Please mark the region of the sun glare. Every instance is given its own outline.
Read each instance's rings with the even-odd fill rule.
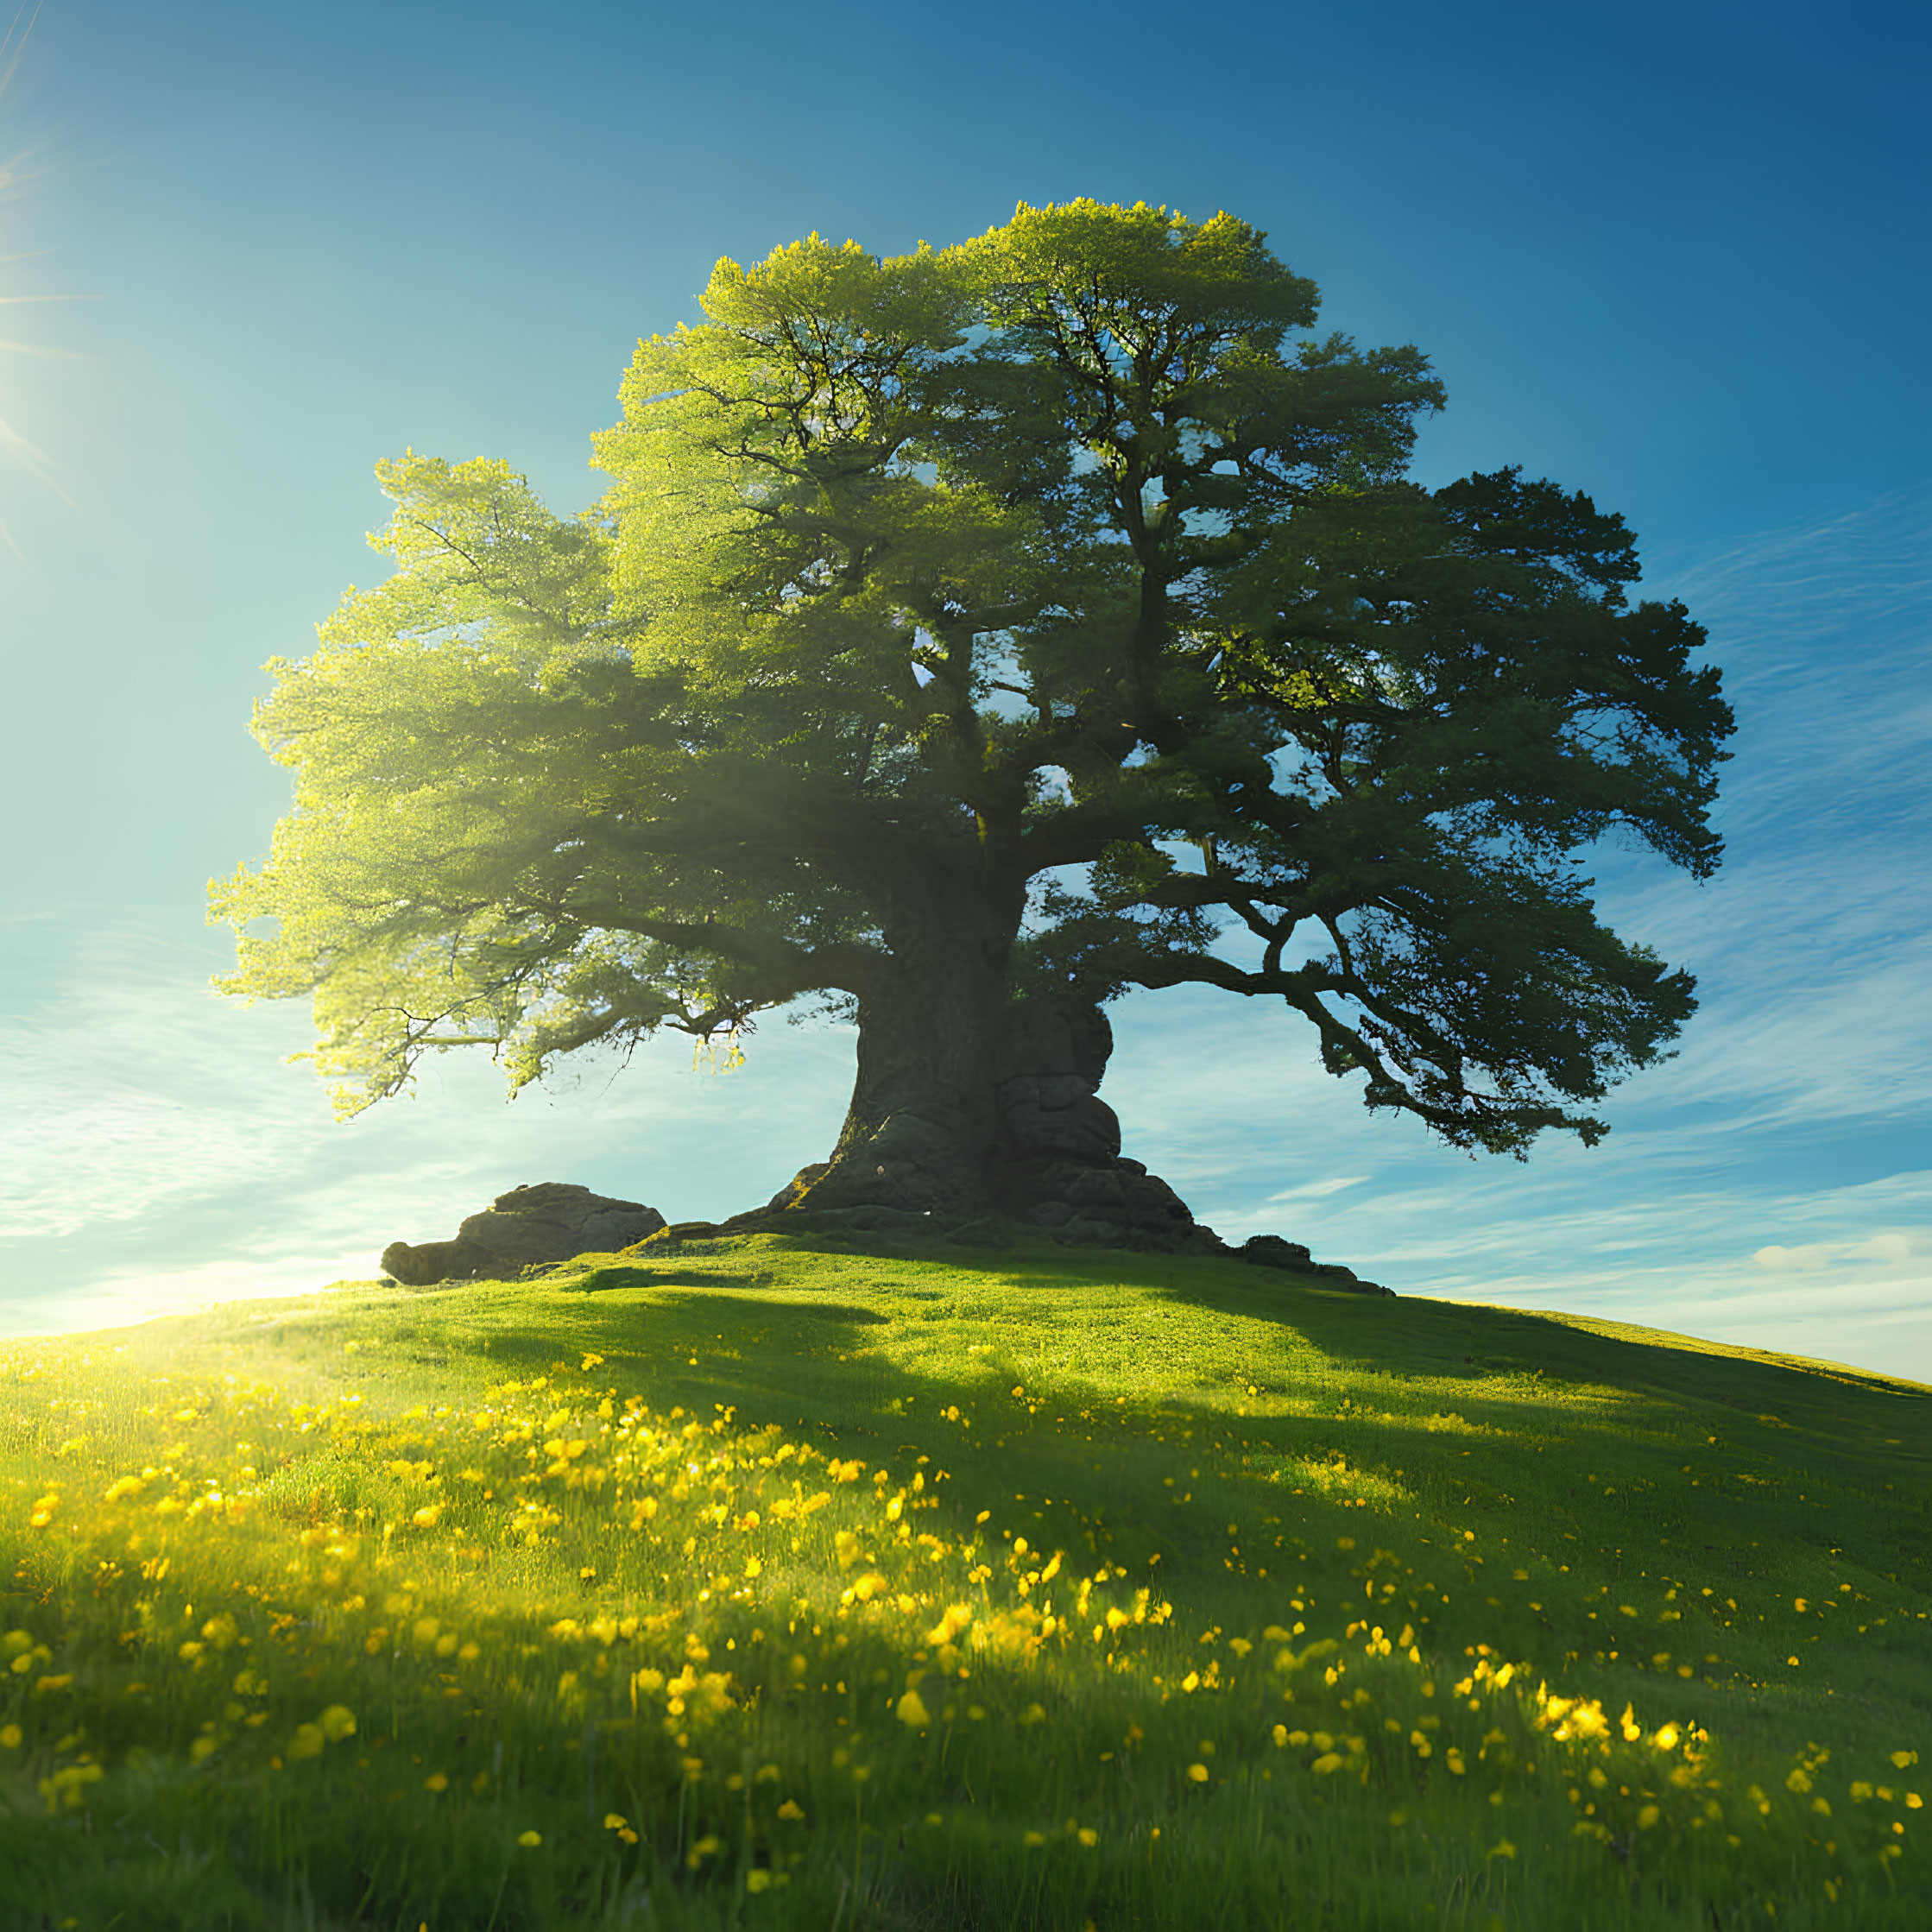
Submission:
[[[16,428],[3,410],[0,410],[0,454],[71,506],[73,500],[58,482],[47,456]],[[37,4],[30,14],[23,5],[17,9],[0,39],[0,131],[8,129],[8,95],[14,83],[40,9]],[[15,152],[0,162],[0,208],[13,204],[32,177],[30,148]],[[43,344],[0,337],[0,350],[9,356],[69,359],[72,352]],[[0,291],[0,308],[77,299],[69,295]],[[16,558],[22,556],[3,515],[0,515],[0,539]],[[33,258],[28,254],[0,255],[0,268],[10,269],[15,263]]]

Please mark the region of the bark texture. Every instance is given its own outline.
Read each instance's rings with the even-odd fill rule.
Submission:
[[[761,1215],[862,1229],[923,1228],[967,1244],[997,1240],[1002,1222],[1046,1228],[1069,1244],[1199,1253],[1226,1251],[1166,1184],[1121,1153],[1121,1124],[1098,1092],[1114,1044],[1107,1016],[1095,1005],[1051,998],[1010,1001],[1001,991],[945,1026],[922,1000],[873,1001],[862,1009],[858,1070],[851,1107],[830,1163],[803,1171]]]

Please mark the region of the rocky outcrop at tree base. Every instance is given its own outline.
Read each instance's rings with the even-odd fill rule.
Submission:
[[[1068,1245],[1200,1253],[1228,1253],[1214,1231],[1197,1223],[1179,1195],[1139,1162],[1121,1158],[1119,1118],[1096,1094],[1113,1047],[1111,1027],[1100,1007],[1076,1001],[1045,998],[1014,1002],[994,1047],[991,1073],[999,1143],[982,1162],[965,1154],[958,1122],[908,1108],[891,1114],[859,1145],[844,1146],[833,1164],[804,1171],[765,1208],[724,1225],[733,1228],[782,1224],[830,1231],[925,1233],[970,1246],[997,1241],[1004,1226],[1042,1228]]]
[[[415,1245],[396,1241],[383,1251],[380,1264],[384,1272],[407,1286],[422,1286],[446,1280],[513,1275],[529,1266],[565,1260],[584,1253],[616,1253],[665,1227],[665,1218],[648,1205],[594,1195],[588,1187],[574,1184],[549,1183],[521,1186],[496,1197],[490,1208],[464,1220],[455,1240]]]
[[[1110,1025],[1099,1007],[1033,1000],[1015,1006],[996,1062],[996,1098],[1014,1151],[1007,1183],[1012,1207],[1022,1222],[1051,1230],[1058,1240],[1073,1245],[1190,1253],[1227,1253],[1215,1231],[1197,1222],[1176,1191],[1139,1161],[1121,1157],[1120,1121],[1097,1093],[1113,1045]]]
[[[1316,1263],[1306,1246],[1270,1234],[1251,1236],[1236,1253],[1241,1260],[1253,1265],[1292,1272],[1320,1279],[1327,1278],[1328,1285],[1361,1293],[1392,1297],[1395,1291],[1381,1285],[1356,1276],[1352,1270],[1340,1265]]]
[[[1340,1266],[1316,1264],[1306,1247],[1273,1235],[1257,1235],[1235,1250],[1196,1219],[1176,1191],[1138,1161],[1122,1157],[1120,1121],[1097,1093],[1114,1045],[1107,1017],[1096,1006],[1064,998],[1036,998],[1013,1003],[995,1034],[989,1067],[991,1108],[980,1107],[976,1133],[933,1101],[890,1112],[872,1132],[848,1130],[832,1161],[805,1166],[765,1204],[723,1222],[666,1222],[653,1209],[559,1183],[517,1189],[464,1222],[456,1241],[412,1247],[398,1241],[384,1252],[382,1266],[406,1285],[508,1272],[578,1255],[759,1231],[885,1235],[991,1247],[1035,1229],[1067,1246],[1222,1256],[1313,1277],[1328,1286],[1381,1296],[1392,1292]]]
[[[1173,1190],[1133,1160],[1117,1159],[1106,1168],[1083,1166],[1069,1171],[1040,1171],[1039,1182],[1044,1214],[1032,1222],[1063,1244],[1220,1255],[1256,1266],[1296,1273],[1333,1290],[1393,1298],[1395,1291],[1341,1265],[1316,1262],[1307,1247],[1273,1234],[1255,1235],[1233,1249],[1194,1218]],[[760,1231],[906,1235],[970,1247],[1002,1247],[1019,1228],[994,1215],[962,1222],[945,1215],[881,1205],[824,1209],[811,1207],[805,1197],[829,1168],[821,1162],[802,1170],[763,1207],[720,1222],[692,1222],[672,1224],[650,1238],[648,1247],[673,1250],[685,1243]]]
[[[824,1178],[830,1169],[830,1163],[821,1162],[809,1165],[799,1171],[792,1179],[777,1192],[767,1205],[767,1212],[780,1211],[794,1206],[808,1189]]]
[[[870,1136],[833,1162],[804,1169],[764,1207],[722,1225],[730,1231],[792,1226],[802,1230],[924,1235],[965,1246],[997,1246],[1013,1231],[1036,1228],[1070,1246],[1219,1255],[1325,1278],[1329,1285],[1380,1295],[1392,1292],[1337,1266],[1314,1263],[1304,1246],[1260,1235],[1234,1251],[1195,1217],[1179,1194],[1137,1160],[1122,1157],[1121,1122],[1098,1093],[1113,1047],[1112,1027],[1098,1006],[1068,999],[1034,998],[1013,1004],[993,1055],[993,1094],[1003,1144],[987,1165],[988,1183],[976,1201],[960,1175],[961,1142],[955,1123],[910,1108],[891,1114]]]

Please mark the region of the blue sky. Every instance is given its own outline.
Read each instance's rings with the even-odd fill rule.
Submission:
[[[1427,350],[1450,390],[1417,458],[1425,482],[1516,461],[1626,513],[1644,540],[1648,593],[1683,595],[1708,626],[1742,724],[1722,810],[1732,859],[1708,887],[1613,852],[1596,868],[1616,921],[1699,973],[1706,1001],[1676,1060],[1617,1090],[1607,1144],[1475,1164],[1360,1107],[1283,1014],[1178,993],[1126,1001],[1108,1088],[1129,1144],[1226,1234],[1276,1229],[1406,1291],[1585,1310],[1932,1377],[1932,459],[1928,451],[1927,16],[1889,6],[1298,6],[815,7],[47,4],[0,106],[0,420],[47,472],[1,450],[0,798],[0,1331],[77,1326],[366,1272],[390,1237],[428,1238],[517,1182],[569,1178],[692,1217],[746,1206],[830,1144],[849,1080],[850,1038],[768,1022],[734,1076],[698,1075],[675,1046],[506,1105],[488,1064],[439,1062],[418,1095],[338,1127],[303,1068],[304,1014],[214,1000],[224,941],[201,925],[205,881],[262,853],[287,786],[244,731],[266,657],[301,654],[345,584],[381,573],[361,540],[383,516],[370,466],[401,450],[508,458],[562,508],[597,493],[587,455],[635,337],[691,318],[710,265],[817,230],[886,252],[964,237],[1032,202],[1085,195],[1241,213],[1324,290],[1323,325]]]

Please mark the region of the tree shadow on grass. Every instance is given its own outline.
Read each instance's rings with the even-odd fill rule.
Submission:
[[[1408,1297],[1387,1298],[1333,1290],[1285,1272],[1257,1283],[1233,1278],[1233,1270],[1202,1268],[1156,1291],[1171,1298],[1233,1317],[1277,1323],[1291,1328],[1336,1364],[1354,1373],[1456,1382],[1466,1399],[1515,1406],[1525,1399],[1545,1403],[1554,1390],[1590,1391],[1622,1406],[1620,1427],[1640,1426],[1639,1411],[1662,1429],[1694,1416],[1700,1430],[1713,1405],[1736,1411],[1741,1425],[1771,1421],[1819,1452],[1832,1455],[1853,1430],[1865,1432],[1859,1455],[1892,1439],[1897,1455],[1879,1458],[1907,1472],[1932,1476],[1932,1387],[1837,1366],[1756,1351],[1738,1351],[1658,1330],[1618,1335],[1582,1320],[1548,1313]]]
[[[1829,1487],[1883,1513],[1891,1528],[1883,1540],[1903,1566],[1924,1567],[1924,1540],[1902,1519],[1923,1520],[1932,1471],[1932,1389],[1823,1363],[1737,1352],[1665,1333],[1619,1335],[1555,1314],[1405,1297],[1392,1301],[1335,1292],[1287,1279],[1272,1292],[1203,1272],[1166,1293],[1231,1316],[1280,1323],[1354,1374],[1389,1378],[1430,1400],[1440,1392],[1468,1421],[1518,1443],[1534,1435],[1539,1411],[1585,1472],[1646,1452],[1659,1464],[1655,1477],[1688,1475],[1712,1462],[1766,1463],[1771,1479],[1717,1512],[1685,1484],[1670,1506],[1651,1512],[1662,1534],[1673,1519],[1713,1550],[1751,1544],[1779,1485],[1810,1500]],[[1810,1536],[1829,1545],[1833,1526],[1819,1520]],[[1518,1483],[1502,1471],[1498,1481],[1512,1491]]]
[[[1293,1619],[1286,1594],[1306,1584],[1310,1558],[1325,1589],[1358,1563],[1397,1531],[1386,1508],[1372,1520],[1352,1494],[1297,1487],[1283,1471],[1298,1455],[1315,1451],[1304,1418],[1231,1416],[1208,1391],[1114,1404],[1112,1394],[1064,1376],[1015,1398],[1004,1369],[957,1374],[894,1359],[877,1347],[891,1318],[872,1307],[806,1296],[792,1300],[710,1282],[710,1291],[685,1291],[665,1273],[654,1277],[651,1299],[597,1298],[568,1329],[496,1336],[491,1358],[527,1376],[552,1373],[577,1341],[603,1358],[590,1380],[634,1385],[660,1415],[680,1411],[707,1422],[728,1409],[739,1428],[773,1424],[833,1454],[906,1483],[923,1466],[940,1504],[928,1524],[950,1538],[969,1537],[988,1512],[993,1534],[1066,1551],[1069,1569],[1115,1563],[1232,1629]],[[1404,1543],[1435,1527],[1433,1520],[1403,1530]]]
[[[1284,1572],[1330,1586],[1358,1566],[1341,1546],[1386,1550],[1449,1589],[1455,1607],[1430,1635],[1503,1645],[1556,1671],[1582,1640],[1618,1648],[1575,1582],[1586,1570],[1660,1598],[1666,1572],[1691,1593],[1809,1594],[1842,1545],[1865,1572],[1928,1585],[1923,1417],[1928,1398],[1874,1379],[1597,1333],[1549,1315],[1428,1300],[1361,1296],[1244,1264],[1058,1248],[969,1256],[925,1247],[849,1252],[876,1305],[837,1294],[837,1275],[774,1284],[773,1269],[724,1253],[584,1296],[546,1295],[539,1329],[489,1329],[492,1358],[528,1376],[553,1370],[573,1347],[600,1355],[658,1410],[778,1427],[904,1482],[919,1465],[950,1473],[934,1526],[964,1536],[983,1508],[995,1528],[1086,1559],[1143,1567],[1159,1551],[1160,1582],[1221,1617],[1267,1619]],[[1174,1348],[1175,1386],[1118,1404],[1108,1370],[1061,1347],[1105,1320],[1111,1290],[1204,1313],[1212,1325]],[[988,1341],[989,1353],[937,1361],[919,1340],[933,1315]],[[874,1260],[906,1272],[864,1279]]]

